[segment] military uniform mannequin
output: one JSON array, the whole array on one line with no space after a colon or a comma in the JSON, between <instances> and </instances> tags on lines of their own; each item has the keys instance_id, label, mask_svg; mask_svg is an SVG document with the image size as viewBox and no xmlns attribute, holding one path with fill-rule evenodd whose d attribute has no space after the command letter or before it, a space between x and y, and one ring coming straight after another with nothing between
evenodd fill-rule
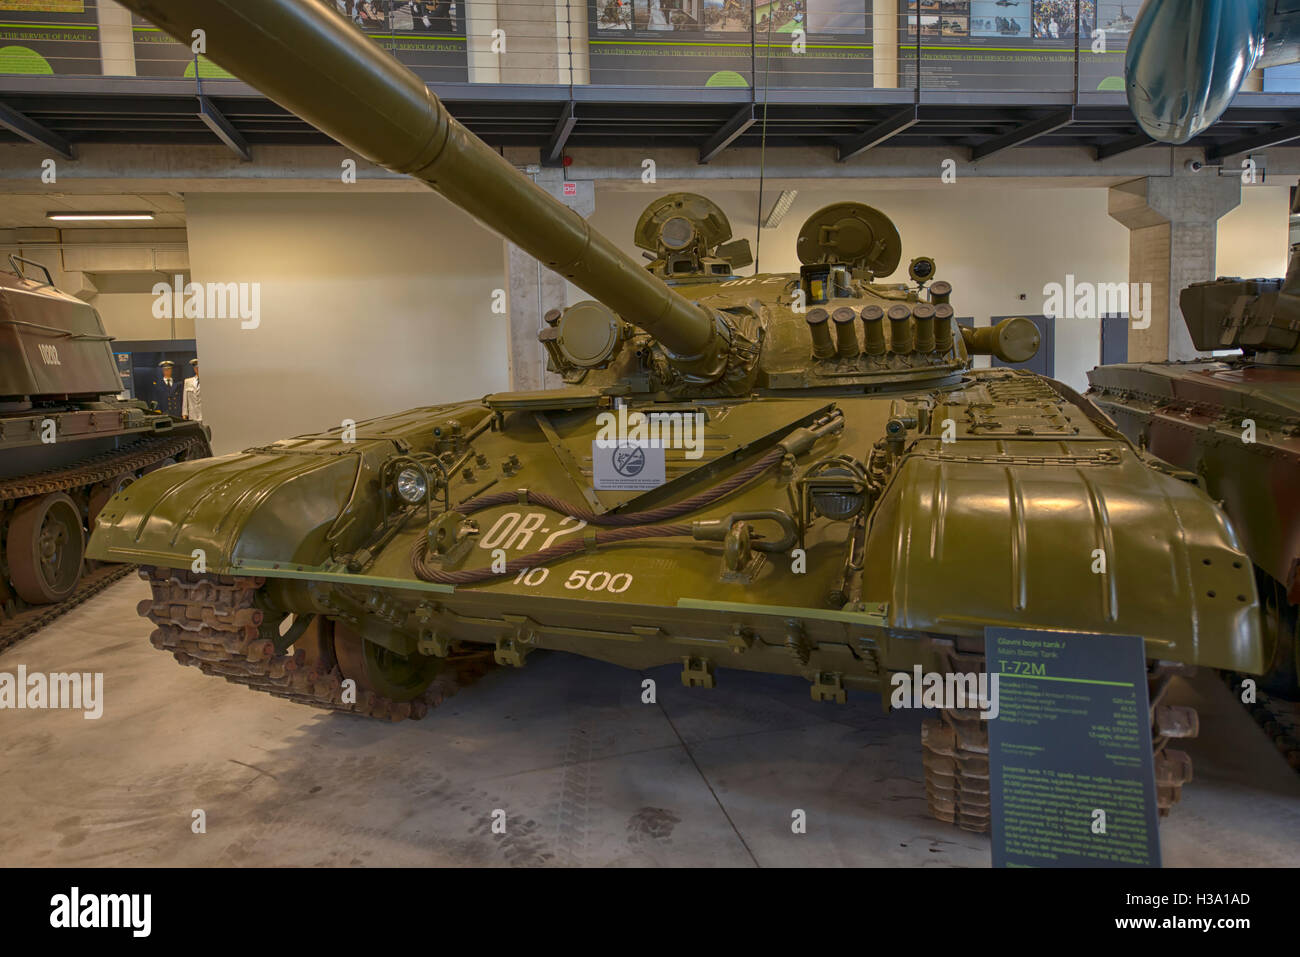
<instances>
[{"instance_id":1,"label":"military uniform mannequin","mask_svg":"<svg viewBox=\"0 0 1300 957\"><path fill-rule=\"evenodd\" d=\"M160 374L153 384L153 400L160 412L178 418L182 417L183 393L183 387L181 381L173 376L174 363L169 360L159 363Z\"/></svg>"},{"instance_id":2,"label":"military uniform mannequin","mask_svg":"<svg viewBox=\"0 0 1300 957\"><path fill-rule=\"evenodd\" d=\"M197 358L189 361L194 375L184 380L182 412L184 418L195 421L202 421L201 395L198 374L198 362Z\"/></svg>"}]
</instances>

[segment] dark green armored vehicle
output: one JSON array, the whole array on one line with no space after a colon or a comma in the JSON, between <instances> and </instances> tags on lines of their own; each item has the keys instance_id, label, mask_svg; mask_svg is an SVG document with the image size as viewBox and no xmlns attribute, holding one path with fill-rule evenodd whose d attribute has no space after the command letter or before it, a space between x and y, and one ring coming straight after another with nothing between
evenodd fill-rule
<instances>
[{"instance_id":1,"label":"dark green armored vehicle","mask_svg":"<svg viewBox=\"0 0 1300 957\"><path fill-rule=\"evenodd\" d=\"M1236 353L1199 361L1114 365L1091 371L1089 397L1106 411L1130 439L1201 484L1230 516L1255 567L1265 622L1267 689L1293 699L1300 695L1296 677L1300 667L1300 414L1300 258L1293 254L1286 279L1226 279L1189 286L1179 298L1183 315L1197 350Z\"/></svg>"},{"instance_id":2,"label":"dark green armored vehicle","mask_svg":"<svg viewBox=\"0 0 1300 957\"><path fill-rule=\"evenodd\" d=\"M117 491L144 473L164 465L209 454L207 431L199 424L179 421L150 411L143 402L118 399L123 384L102 321L93 307L54 288L47 270L39 264L11 256L12 273L0 271L0 536L4 574L0 576L0 648L4 648L125 573L121 566L86 566L85 538L101 508Z\"/></svg>"},{"instance_id":3,"label":"dark green armored vehicle","mask_svg":"<svg viewBox=\"0 0 1300 957\"><path fill-rule=\"evenodd\" d=\"M1196 733L1196 715L1161 701L1171 674L1197 663L1258 673L1263 661L1253 573L1232 529L1205 493L1153 466L1091 403L1057 382L1011 369L973 370L977 352L1022 362L1037 349L1037 333L1026 319L974 331L956 326L952 290L925 256L911 260L907 282L883 282L902 261L899 233L881 212L847 201L816 212L800 231L798 272L735 277L749 257L718 208L703 197L676 193L654 202L637 225L636 240L653 261L643 268L455 122L423 84L321 3L298 0L126 0L178 39L204 28L210 58L367 158L425 182L594 297L548 317L540 335L564 387L421 408L204 462L183 463L135 482L101 511L90 554L148 566L153 644L211 675L311 705L389 718L419 717L487 661L523 670L536 649L571 651L637 669L676 664L686 685L711 688L725 667L802 677L816 700L843 701L849 691L886 695L895 672L982 672L985 627L993 625L1144 637L1148 647L1160 804L1169 807L1190 775L1190 761L1168 741ZM979 831L989 825L988 735L975 710L951 709L926 724L923 743L930 807L936 816ZM667 443L640 441L655 427Z\"/></svg>"}]
</instances>

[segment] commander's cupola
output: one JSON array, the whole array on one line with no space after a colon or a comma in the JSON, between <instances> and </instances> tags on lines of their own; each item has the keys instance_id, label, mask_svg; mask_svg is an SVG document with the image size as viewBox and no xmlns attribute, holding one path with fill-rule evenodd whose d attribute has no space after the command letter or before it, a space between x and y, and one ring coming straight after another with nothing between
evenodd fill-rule
<instances>
[{"instance_id":1,"label":"commander's cupola","mask_svg":"<svg viewBox=\"0 0 1300 957\"><path fill-rule=\"evenodd\" d=\"M649 270L655 275L670 281L732 278L734 269L751 265L753 261L748 240L731 241L732 231L728 218L717 205L703 196L689 193L674 193L655 201L643 212L636 226L634 240L650 263Z\"/></svg>"}]
</instances>

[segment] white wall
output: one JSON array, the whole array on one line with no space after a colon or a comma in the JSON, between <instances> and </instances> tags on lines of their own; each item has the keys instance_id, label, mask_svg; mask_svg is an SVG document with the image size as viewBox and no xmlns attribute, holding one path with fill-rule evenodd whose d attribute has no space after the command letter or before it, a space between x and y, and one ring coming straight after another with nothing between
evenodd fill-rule
<instances>
[{"instance_id":1,"label":"white wall","mask_svg":"<svg viewBox=\"0 0 1300 957\"><path fill-rule=\"evenodd\" d=\"M1288 263L1290 183L1280 186L1252 186L1242 188L1242 203L1220 220L1217 245L1217 273L1221 276L1239 276L1245 278L1279 278L1285 275Z\"/></svg>"},{"instance_id":2,"label":"white wall","mask_svg":"<svg viewBox=\"0 0 1300 957\"><path fill-rule=\"evenodd\" d=\"M194 320L181 315L173 321L165 318L158 318L153 314L154 296L146 292L101 294L90 302L99 312L109 334L120 340L184 339L193 337ZM152 276L155 282L168 281L165 276Z\"/></svg>"},{"instance_id":3,"label":"white wall","mask_svg":"<svg viewBox=\"0 0 1300 957\"><path fill-rule=\"evenodd\" d=\"M238 319L201 319L196 322L197 347L201 360L205 422L212 427L218 453L337 426L344 418L359 420L424 404L472 398L507 388L507 320L491 312L492 289L504 287L502 241L434 194L269 194L199 193L186 196L191 271L196 282L260 282L261 318L257 329L241 329Z\"/></svg>"},{"instance_id":4,"label":"white wall","mask_svg":"<svg viewBox=\"0 0 1300 957\"><path fill-rule=\"evenodd\" d=\"M186 339L194 336L194 321L182 315L173 319L160 319L153 314L154 298L148 290L158 281L171 281L171 277L160 273L89 273L98 291L87 301L100 315L108 334L120 340ZM8 268L5 256L14 253L45 265L50 271L56 287L69 292L78 287L78 274L63 271L64 258L55 244L0 244L0 261ZM30 275L43 279L39 270L32 270Z\"/></svg>"},{"instance_id":5,"label":"white wall","mask_svg":"<svg viewBox=\"0 0 1300 957\"><path fill-rule=\"evenodd\" d=\"M925 254L937 259L938 276L954 284L953 304L959 316L974 316L981 326L992 316L1044 313L1043 287L1050 282L1065 283L1067 273L1094 283L1128 282L1128 231L1108 216L1106 188L1062 188L980 182L949 184L846 191L802 191L778 228L764 231L759 265L766 271L795 271L799 267L795 247L800 225L817 209L835 202L856 201L875 206L896 221L904 251L899 269L888 281L906 282L908 262ZM1057 321L1056 376L1077 389L1086 389L1086 372L1100 362L1099 321L1062 319ZM632 227L643 208L654 198L653 192L598 190L593 223L640 260L632 241ZM728 216L737 237L756 242L757 193L702 189L698 191L719 203ZM766 189L763 202L766 212L780 191Z\"/></svg>"}]
</instances>

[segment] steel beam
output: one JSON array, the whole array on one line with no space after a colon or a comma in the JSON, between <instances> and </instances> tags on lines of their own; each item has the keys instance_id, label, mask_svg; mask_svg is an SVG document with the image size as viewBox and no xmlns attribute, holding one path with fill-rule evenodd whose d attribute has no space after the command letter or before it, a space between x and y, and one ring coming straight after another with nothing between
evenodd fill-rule
<instances>
[{"instance_id":1,"label":"steel beam","mask_svg":"<svg viewBox=\"0 0 1300 957\"><path fill-rule=\"evenodd\" d=\"M1155 142L1144 132L1139 134L1096 146L1095 151L1095 157L1099 162L1135 149L1142 148Z\"/></svg>"},{"instance_id":2,"label":"steel beam","mask_svg":"<svg viewBox=\"0 0 1300 957\"><path fill-rule=\"evenodd\" d=\"M1300 138L1300 122L1275 128L1266 132L1242 138L1209 148L1206 152L1207 160L1213 162L1238 154L1262 150L1292 142Z\"/></svg>"},{"instance_id":3,"label":"steel beam","mask_svg":"<svg viewBox=\"0 0 1300 957\"><path fill-rule=\"evenodd\" d=\"M756 121L756 113L754 104L750 103L740 109L700 147L698 163L703 165L708 163L727 148L733 142L747 131Z\"/></svg>"},{"instance_id":4,"label":"steel beam","mask_svg":"<svg viewBox=\"0 0 1300 957\"><path fill-rule=\"evenodd\" d=\"M199 108L197 116L226 146L246 161L252 161L251 153L247 144L240 133L234 128L216 106L205 95L198 95Z\"/></svg>"},{"instance_id":5,"label":"steel beam","mask_svg":"<svg viewBox=\"0 0 1300 957\"><path fill-rule=\"evenodd\" d=\"M1075 120L1074 108L1053 113L972 147L970 161L978 161L1005 150L1019 146L1069 125Z\"/></svg>"},{"instance_id":6,"label":"steel beam","mask_svg":"<svg viewBox=\"0 0 1300 957\"><path fill-rule=\"evenodd\" d=\"M548 142L543 148L541 158L543 166L554 166L561 164L564 148L576 125L576 104L574 100L569 100L564 107Z\"/></svg>"},{"instance_id":7,"label":"steel beam","mask_svg":"<svg viewBox=\"0 0 1300 957\"><path fill-rule=\"evenodd\" d=\"M920 121L920 107L914 104L861 132L837 143L837 161L842 163L885 142L915 125Z\"/></svg>"},{"instance_id":8,"label":"steel beam","mask_svg":"<svg viewBox=\"0 0 1300 957\"><path fill-rule=\"evenodd\" d=\"M28 116L0 103L0 126L28 141L46 147L66 159L70 160L75 158L71 145L62 137L31 119Z\"/></svg>"}]
</instances>

